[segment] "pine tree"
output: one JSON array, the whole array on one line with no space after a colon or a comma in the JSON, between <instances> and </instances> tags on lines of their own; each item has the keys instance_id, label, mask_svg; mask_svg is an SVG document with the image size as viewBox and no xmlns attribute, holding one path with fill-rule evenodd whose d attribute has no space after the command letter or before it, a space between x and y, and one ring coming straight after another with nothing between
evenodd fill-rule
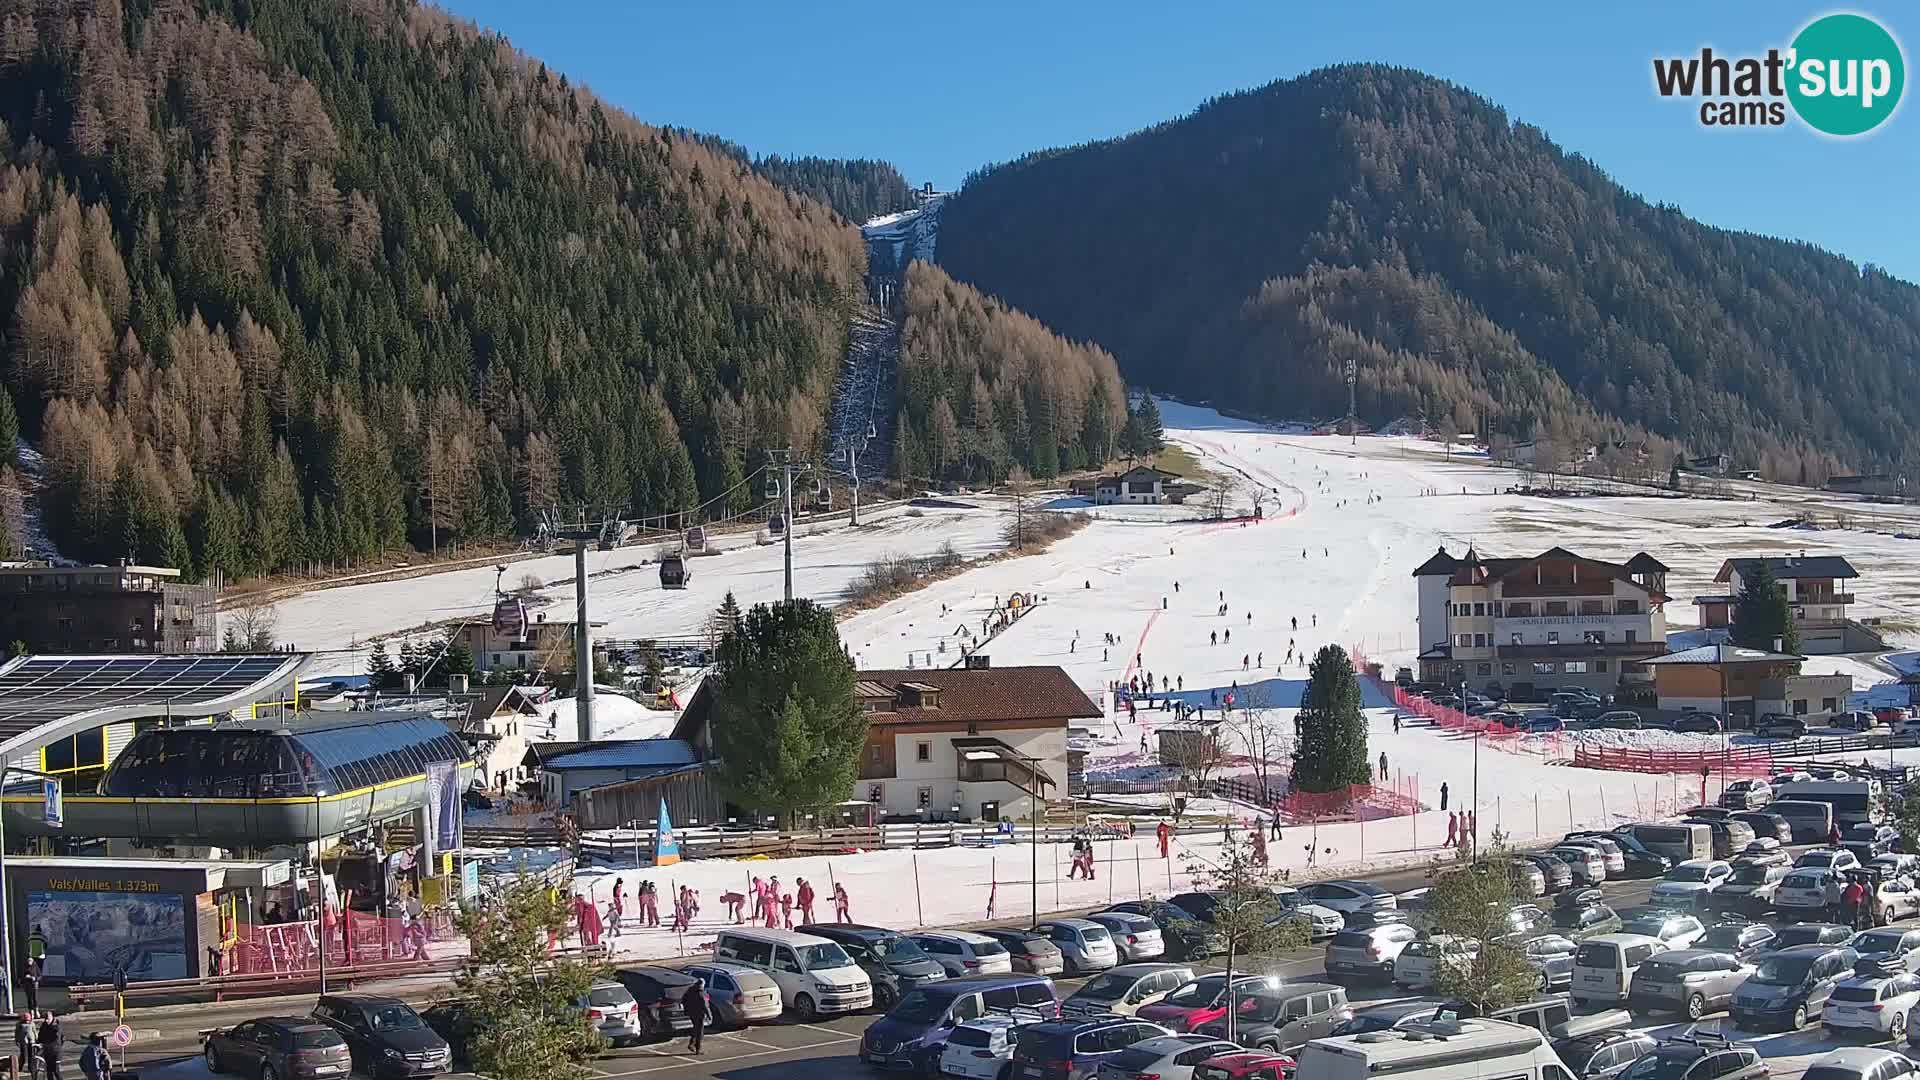
<instances>
[{"instance_id":1,"label":"pine tree","mask_svg":"<svg viewBox=\"0 0 1920 1080\"><path fill-rule=\"evenodd\" d=\"M1136 412L1138 419L1136 433L1136 450L1142 456L1151 456L1163 450L1165 445L1163 424L1155 399L1151 393L1144 393Z\"/></svg>"},{"instance_id":2,"label":"pine tree","mask_svg":"<svg viewBox=\"0 0 1920 1080\"><path fill-rule=\"evenodd\" d=\"M854 668L842 647L833 613L804 599L786 603L754 606L722 641L712 675L714 697L710 723L718 787L734 804L774 812L789 820L803 809L829 805L846 799L854 786L868 722L853 698Z\"/></svg>"},{"instance_id":3,"label":"pine tree","mask_svg":"<svg viewBox=\"0 0 1920 1080\"><path fill-rule=\"evenodd\" d=\"M1370 783L1373 773L1368 757L1366 723L1361 708L1361 692L1348 655L1336 644L1320 648L1310 666L1310 676L1296 720L1298 736L1293 758L1293 783L1298 790L1316 792L1339 791L1352 785Z\"/></svg>"},{"instance_id":4,"label":"pine tree","mask_svg":"<svg viewBox=\"0 0 1920 1080\"><path fill-rule=\"evenodd\" d=\"M399 682L394 664L387 651L385 641L375 641L372 646L368 661L368 671L369 681L373 689L381 691L393 690Z\"/></svg>"},{"instance_id":5,"label":"pine tree","mask_svg":"<svg viewBox=\"0 0 1920 1080\"><path fill-rule=\"evenodd\" d=\"M11 392L0 387L0 465L10 467L16 462L19 431L19 421Z\"/></svg>"},{"instance_id":6,"label":"pine tree","mask_svg":"<svg viewBox=\"0 0 1920 1080\"><path fill-rule=\"evenodd\" d=\"M1729 636L1733 644L1757 650L1798 653L1797 629L1785 587L1776 577L1766 559L1756 560L1752 574L1742 574L1743 587L1737 600Z\"/></svg>"}]
</instances>

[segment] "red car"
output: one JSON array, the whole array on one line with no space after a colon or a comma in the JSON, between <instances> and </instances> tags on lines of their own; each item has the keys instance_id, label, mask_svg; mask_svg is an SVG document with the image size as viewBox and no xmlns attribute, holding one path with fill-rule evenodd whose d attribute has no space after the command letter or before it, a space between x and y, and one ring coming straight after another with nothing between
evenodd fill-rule
<instances>
[{"instance_id":1,"label":"red car","mask_svg":"<svg viewBox=\"0 0 1920 1080\"><path fill-rule=\"evenodd\" d=\"M1139 1019L1162 1025L1176 1032L1191 1033L1201 1026L1224 1017L1227 1006L1227 977L1223 974L1213 974L1200 977L1183 984L1157 1003L1140 1008L1136 1014ZM1277 990L1281 984L1278 976L1241 974L1234 977L1234 990L1245 1009L1253 1006L1253 999L1247 996L1258 990Z\"/></svg>"},{"instance_id":2,"label":"red car","mask_svg":"<svg viewBox=\"0 0 1920 1080\"><path fill-rule=\"evenodd\" d=\"M1291 1057L1261 1052L1241 1052L1222 1055L1208 1059L1194 1068L1193 1080L1292 1080L1297 1065Z\"/></svg>"}]
</instances>

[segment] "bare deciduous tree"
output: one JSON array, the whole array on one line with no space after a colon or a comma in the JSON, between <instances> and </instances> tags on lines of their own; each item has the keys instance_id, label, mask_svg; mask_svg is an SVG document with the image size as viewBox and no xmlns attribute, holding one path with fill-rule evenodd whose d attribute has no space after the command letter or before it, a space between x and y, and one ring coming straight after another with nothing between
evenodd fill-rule
<instances>
[{"instance_id":1,"label":"bare deciduous tree","mask_svg":"<svg viewBox=\"0 0 1920 1080\"><path fill-rule=\"evenodd\" d=\"M272 604L249 601L242 603L225 616L222 637L222 651L237 653L242 652L259 653L275 651L278 646L276 635L278 620L277 610Z\"/></svg>"}]
</instances>

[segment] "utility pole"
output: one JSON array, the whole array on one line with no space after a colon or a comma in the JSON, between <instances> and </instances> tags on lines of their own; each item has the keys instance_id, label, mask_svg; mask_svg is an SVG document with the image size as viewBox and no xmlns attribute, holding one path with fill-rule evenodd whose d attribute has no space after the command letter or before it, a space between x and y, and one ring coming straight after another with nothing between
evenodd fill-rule
<instances>
[{"instance_id":1,"label":"utility pole","mask_svg":"<svg viewBox=\"0 0 1920 1080\"><path fill-rule=\"evenodd\" d=\"M1345 363L1345 379L1349 393L1349 409L1347 418L1350 437L1350 445L1357 445L1357 417L1356 398L1357 360L1350 355Z\"/></svg>"},{"instance_id":2,"label":"utility pole","mask_svg":"<svg viewBox=\"0 0 1920 1080\"><path fill-rule=\"evenodd\" d=\"M804 473L812 470L812 465L797 459L793 449L769 450L769 481L766 493L769 500L778 499L782 501L784 516L784 600L789 603L793 602L792 543L794 529L793 504L793 484L795 472Z\"/></svg>"},{"instance_id":3,"label":"utility pole","mask_svg":"<svg viewBox=\"0 0 1920 1080\"><path fill-rule=\"evenodd\" d=\"M592 638L589 616L589 577L586 555L590 544L596 543L604 533L605 521L597 525L586 522L584 518L576 528L552 528L550 535L572 541L574 546L576 607L575 643L577 739L591 742L594 737L594 676Z\"/></svg>"}]
</instances>

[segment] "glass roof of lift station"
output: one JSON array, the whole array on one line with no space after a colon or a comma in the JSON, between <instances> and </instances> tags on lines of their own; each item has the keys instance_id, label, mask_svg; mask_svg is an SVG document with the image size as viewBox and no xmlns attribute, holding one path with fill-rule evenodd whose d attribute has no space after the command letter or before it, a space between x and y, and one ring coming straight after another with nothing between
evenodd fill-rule
<instances>
[{"instance_id":1,"label":"glass roof of lift station","mask_svg":"<svg viewBox=\"0 0 1920 1080\"><path fill-rule=\"evenodd\" d=\"M135 736L104 777L99 790L104 796L180 798L276 798L336 795L422 775L430 763L466 761L471 752L441 719L425 714L353 712L329 716L310 713L294 721L147 729Z\"/></svg>"}]
</instances>

